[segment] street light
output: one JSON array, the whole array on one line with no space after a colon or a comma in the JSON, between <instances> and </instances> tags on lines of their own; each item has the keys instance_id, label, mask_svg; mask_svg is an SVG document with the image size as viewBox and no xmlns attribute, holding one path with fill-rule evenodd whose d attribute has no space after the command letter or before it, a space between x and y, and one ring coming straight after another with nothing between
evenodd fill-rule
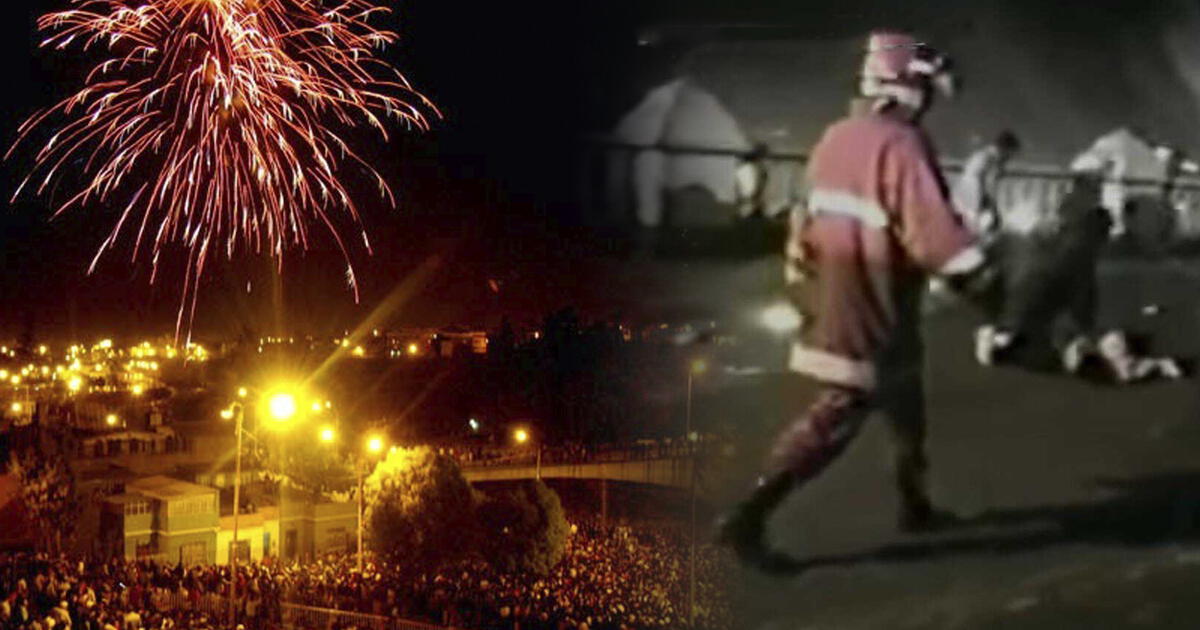
<instances>
[{"instance_id":1,"label":"street light","mask_svg":"<svg viewBox=\"0 0 1200 630\"><path fill-rule=\"evenodd\" d=\"M296 414L297 408L295 397L293 394L286 392L278 392L271 395L268 401L268 410L271 418L279 423L286 423Z\"/></svg>"},{"instance_id":2,"label":"street light","mask_svg":"<svg viewBox=\"0 0 1200 630\"><path fill-rule=\"evenodd\" d=\"M230 406L221 411L221 417L226 420L235 419L236 451L235 460L234 495L233 507L234 511L232 541L230 546L231 584L231 596L230 600L231 618L236 620L237 584L239 530L242 445L243 436L246 432L243 427L244 421L244 405L239 401L234 401ZM285 391L277 391L268 397L266 406L271 418L276 421L275 427L283 427L297 412L295 395ZM239 387L237 394L239 398L247 398L251 392L247 387Z\"/></svg>"},{"instance_id":3,"label":"street light","mask_svg":"<svg viewBox=\"0 0 1200 630\"><path fill-rule=\"evenodd\" d=\"M321 429L319 433L319 438L322 443L330 444L334 442L336 435L334 428L327 426Z\"/></svg>"},{"instance_id":4,"label":"street light","mask_svg":"<svg viewBox=\"0 0 1200 630\"><path fill-rule=\"evenodd\" d=\"M115 414L109 414L106 416L105 421L108 426L113 427L117 425L119 421L119 417Z\"/></svg>"},{"instance_id":5,"label":"street light","mask_svg":"<svg viewBox=\"0 0 1200 630\"><path fill-rule=\"evenodd\" d=\"M519 428L514 431L513 438L518 445L524 445L530 441L531 437L529 430L523 428ZM535 478L538 480L542 479L540 475L542 451L542 444L538 441L537 446L536 459Z\"/></svg>"},{"instance_id":6,"label":"street light","mask_svg":"<svg viewBox=\"0 0 1200 630\"><path fill-rule=\"evenodd\" d=\"M365 457L360 456L356 467L358 475L358 507L357 530L357 570L361 576L363 569L364 495L364 471ZM365 451L372 456L376 456L383 452L385 447L383 438L377 434L368 437L365 443Z\"/></svg>"}]
</instances>

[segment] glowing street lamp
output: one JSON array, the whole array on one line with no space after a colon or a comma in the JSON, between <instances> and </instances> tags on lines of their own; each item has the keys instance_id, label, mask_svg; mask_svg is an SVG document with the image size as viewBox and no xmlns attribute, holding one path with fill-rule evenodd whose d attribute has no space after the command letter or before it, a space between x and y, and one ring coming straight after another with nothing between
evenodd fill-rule
<instances>
[{"instance_id":1,"label":"glowing street lamp","mask_svg":"<svg viewBox=\"0 0 1200 630\"><path fill-rule=\"evenodd\" d=\"M71 378L68 383L68 389L72 392L77 392L81 390L82 386L82 379L76 376Z\"/></svg>"},{"instance_id":2,"label":"glowing street lamp","mask_svg":"<svg viewBox=\"0 0 1200 630\"><path fill-rule=\"evenodd\" d=\"M361 575L363 568L364 494L364 458L360 458L357 466L358 482L357 557L357 569ZM365 441L365 449L372 457L383 453L385 445L382 436L372 435Z\"/></svg>"},{"instance_id":3,"label":"glowing street lamp","mask_svg":"<svg viewBox=\"0 0 1200 630\"><path fill-rule=\"evenodd\" d=\"M319 433L319 438L322 443L329 444L335 441L336 433L332 427L326 426L321 429Z\"/></svg>"},{"instance_id":4,"label":"glowing street lamp","mask_svg":"<svg viewBox=\"0 0 1200 630\"><path fill-rule=\"evenodd\" d=\"M519 446L523 446L530 442L533 437L528 429L522 427L516 429L513 433L513 439ZM542 453L542 445L539 441L537 444L536 459L535 478L540 480L541 459Z\"/></svg>"},{"instance_id":5,"label":"glowing street lamp","mask_svg":"<svg viewBox=\"0 0 1200 630\"><path fill-rule=\"evenodd\" d=\"M119 417L115 414L109 414L106 416L105 421L107 425L111 427L115 427L119 422Z\"/></svg>"},{"instance_id":6,"label":"glowing street lamp","mask_svg":"<svg viewBox=\"0 0 1200 630\"><path fill-rule=\"evenodd\" d=\"M313 413L321 413L326 407L320 402L322 401L314 400L311 404L310 408Z\"/></svg>"},{"instance_id":7,"label":"glowing street lamp","mask_svg":"<svg viewBox=\"0 0 1200 630\"><path fill-rule=\"evenodd\" d=\"M272 394L268 400L268 410L271 418L280 423L285 423L292 419L296 413L297 408L295 396L286 392L280 392Z\"/></svg>"},{"instance_id":8,"label":"glowing street lamp","mask_svg":"<svg viewBox=\"0 0 1200 630\"><path fill-rule=\"evenodd\" d=\"M141 396L144 392L143 386L139 384L135 384L132 388L131 391L134 396Z\"/></svg>"},{"instance_id":9,"label":"glowing street lamp","mask_svg":"<svg viewBox=\"0 0 1200 630\"><path fill-rule=\"evenodd\" d=\"M244 415L244 404L239 400L234 402L229 407L221 411L221 417L225 419L236 419L235 431L236 443L234 490L233 536L230 548L230 562L232 574L236 575L238 567L238 555L240 502L242 447L243 435L248 432L243 429ZM277 390L267 396L264 405L268 416L273 420L275 428L284 428L299 410L296 395L288 391ZM235 603L237 599L237 584L236 579L231 588L230 606L232 619L236 616ZM236 391L238 399L246 399L251 395L249 387L241 386ZM201 351L197 345L197 352Z\"/></svg>"},{"instance_id":10,"label":"glowing street lamp","mask_svg":"<svg viewBox=\"0 0 1200 630\"><path fill-rule=\"evenodd\" d=\"M20 402L13 402L10 408L13 413L21 413L23 408Z\"/></svg>"}]
</instances>

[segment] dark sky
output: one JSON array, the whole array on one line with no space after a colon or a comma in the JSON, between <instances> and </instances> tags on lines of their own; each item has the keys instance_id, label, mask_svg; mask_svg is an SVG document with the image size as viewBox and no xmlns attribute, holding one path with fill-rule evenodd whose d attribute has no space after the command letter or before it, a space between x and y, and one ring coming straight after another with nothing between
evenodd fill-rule
<instances>
[{"instance_id":1,"label":"dark sky","mask_svg":"<svg viewBox=\"0 0 1200 630\"><path fill-rule=\"evenodd\" d=\"M386 302L380 321L390 324L489 323L504 315L527 321L554 307L572 304L600 317L636 311L646 287L614 254L624 243L578 224L576 150L581 132L607 128L646 88L669 77L684 52L705 41L835 39L853 37L882 24L914 27L926 33L960 33L1006 20L1010 32L1025 24L1038 24L1039 50L1100 48L1117 33L1163 21L1156 3L1101 0L1085 3L1051 3L1029 0L968 3L946 0L842 0L838 2L695 0L610 0L606 2L468 2L411 0L393 3L402 39L389 55L414 84L441 107L446 116L429 135L403 136L386 146L366 135L356 143L393 185L402 206L394 214L362 197L365 217L377 255L354 255L365 298L356 306L344 282L344 266L329 242L319 242L309 254L289 258L280 286L265 260L241 259L216 265L201 291L195 329L200 336L230 334L245 327L323 332L353 327ZM170 266L156 287L148 287L148 265L129 262L128 248L119 248L89 277L85 269L112 219L103 208L86 209L50 222L47 203L36 199L0 209L0 337L11 337L31 325L39 335L86 338L103 333L140 335L171 332L182 278ZM38 51L34 14L67 6L64 0L8 6L2 28L7 61L0 138L7 146L21 120L74 88L84 67L73 54ZM6 200L30 157L26 152L0 166L0 191ZM401 284L434 255L441 262L410 291ZM639 34L656 36L655 46L636 46Z\"/></svg>"},{"instance_id":2,"label":"dark sky","mask_svg":"<svg viewBox=\"0 0 1200 630\"><path fill-rule=\"evenodd\" d=\"M572 10L558 5L515 7L502 3L465 3L420 0L392 4L398 12L390 25L401 32L401 42L387 53L415 85L441 107L445 116L430 134L394 134L390 145L371 135L352 136L361 150L392 183L401 207L392 213L365 187L360 200L377 255L356 252L354 259L363 288L363 303L356 306L344 280L344 266L328 239L315 243L312 252L290 258L282 281L287 329L326 331L352 327L426 259L437 254L444 261L390 323L443 324L492 320L501 312L530 319L549 308L589 299L563 289L572 260L589 257L562 242L571 221L571 160L578 130L580 74L574 37L579 28ZM39 334L83 336L136 327L136 335L171 330L181 281L176 265L153 287L148 286L148 265L129 263L129 247L120 247L89 277L85 269L112 219L104 208L89 208L50 222L47 202L34 198L5 208L0 218L0 336L14 336L31 323ZM75 89L84 66L74 54L37 50L34 15L67 2L16 3L6 9L3 31L8 63L0 138L8 145L21 119ZM196 329L199 334L237 331L245 324L264 331L277 321L271 269L265 260L239 260L215 267L201 293ZM2 184L6 201L31 157L28 151L3 164ZM489 287L488 279L500 280L504 301Z\"/></svg>"}]
</instances>

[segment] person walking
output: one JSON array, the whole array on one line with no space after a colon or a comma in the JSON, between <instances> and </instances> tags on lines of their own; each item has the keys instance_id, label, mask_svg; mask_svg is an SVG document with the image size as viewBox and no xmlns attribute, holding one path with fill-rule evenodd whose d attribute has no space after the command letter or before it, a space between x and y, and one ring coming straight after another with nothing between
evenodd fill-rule
<instances>
[{"instance_id":1,"label":"person walking","mask_svg":"<svg viewBox=\"0 0 1200 630\"><path fill-rule=\"evenodd\" d=\"M945 276L953 290L968 295L982 293L992 277L983 252L953 207L930 140L920 124L936 95L954 95L955 81L949 58L900 31L876 31L869 36L858 96L849 116L829 126L814 150L808 168L809 194L802 218L792 221L787 252L789 292L804 321L790 351L790 369L816 382L817 396L781 430L751 493L717 521L717 541L733 548L744 562L760 565L773 557L764 538L765 522L785 497L822 472L850 444L869 415L882 411L893 433L897 487L900 497L899 527L910 531L930 527L938 520L925 486L925 403L921 377L920 300L929 273Z\"/></svg>"}]
</instances>

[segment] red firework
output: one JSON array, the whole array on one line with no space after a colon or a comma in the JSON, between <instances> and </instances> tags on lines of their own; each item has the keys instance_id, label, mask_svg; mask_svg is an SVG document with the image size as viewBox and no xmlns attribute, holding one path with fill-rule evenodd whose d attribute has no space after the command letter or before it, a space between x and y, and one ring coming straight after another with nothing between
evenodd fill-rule
<instances>
[{"instance_id":1,"label":"red firework","mask_svg":"<svg viewBox=\"0 0 1200 630\"><path fill-rule=\"evenodd\" d=\"M285 250L309 247L313 226L325 226L346 259L348 281L358 300L358 291L345 240L332 220L338 212L350 217L369 253L371 247L355 204L338 175L345 161L361 163L376 181L381 195L394 207L395 201L385 180L347 145L335 130L370 125L387 138L386 121L395 118L409 128L425 129L438 110L375 52L396 40L396 33L375 29L371 19L390 11L367 0L72 0L73 9L43 15L38 27L48 34L42 47L104 49L106 58L89 73L81 90L21 125L17 145L37 127L55 125L54 134L37 155L34 168L14 194L14 200L33 182L41 195L68 165L82 164L84 185L55 211L55 216L77 206L111 202L124 208L94 257L88 273L125 230L136 231L132 257L151 251L153 284L164 247L175 243L186 249L189 261L176 326L177 333L194 317L197 288L212 255L267 251L281 267Z\"/></svg>"}]
</instances>

